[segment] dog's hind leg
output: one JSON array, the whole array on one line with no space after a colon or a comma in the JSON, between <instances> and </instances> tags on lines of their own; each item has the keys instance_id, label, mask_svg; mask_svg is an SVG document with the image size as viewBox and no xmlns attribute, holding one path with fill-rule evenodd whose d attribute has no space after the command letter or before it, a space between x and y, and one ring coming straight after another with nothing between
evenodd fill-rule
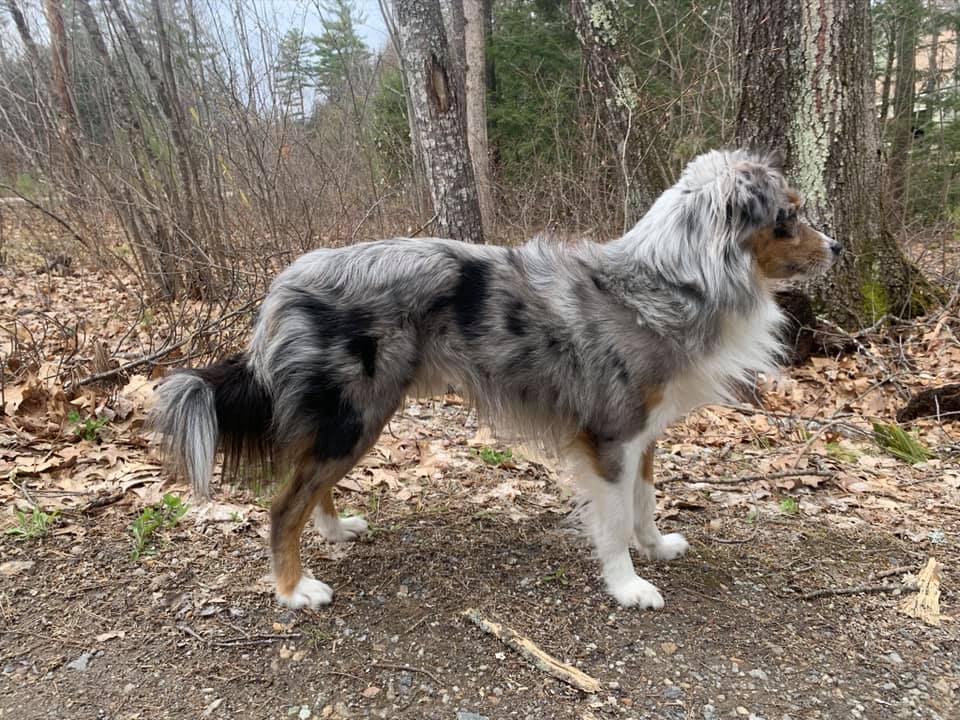
<instances>
[{"instance_id":1,"label":"dog's hind leg","mask_svg":"<svg viewBox=\"0 0 960 720\"><path fill-rule=\"evenodd\" d=\"M322 493L333 486L352 465L341 462L338 468L332 463L319 463L306 454L296 465L295 471L289 482L271 504L271 547L277 596L281 604L291 608L311 607L315 609L332 601L333 591L328 585L305 574L301 561L300 546L301 533Z\"/></svg>"},{"instance_id":2,"label":"dog's hind leg","mask_svg":"<svg viewBox=\"0 0 960 720\"><path fill-rule=\"evenodd\" d=\"M670 561L683 555L689 547L683 535L679 533L661 535L655 522L656 502L653 469L655 446L654 441L644 450L639 466L638 476L634 485L634 538L640 550L651 560Z\"/></svg>"},{"instance_id":3,"label":"dog's hind leg","mask_svg":"<svg viewBox=\"0 0 960 720\"><path fill-rule=\"evenodd\" d=\"M368 525L364 518L357 516L341 518L337 512L332 493L333 487L326 487L321 491L319 501L312 515L314 525L322 537L328 541L336 543L354 540L368 531Z\"/></svg>"},{"instance_id":4,"label":"dog's hind leg","mask_svg":"<svg viewBox=\"0 0 960 720\"><path fill-rule=\"evenodd\" d=\"M662 596L656 587L636 574L630 554L630 545L634 530L634 485L640 460L645 443L639 438L627 443L609 443L599 444L591 437L580 437L574 447L575 453L580 456L578 481L584 489L588 502L584 509L586 522L601 564L603 577L609 591L621 606L636 606L641 608L660 609L664 604Z\"/></svg>"}]
</instances>

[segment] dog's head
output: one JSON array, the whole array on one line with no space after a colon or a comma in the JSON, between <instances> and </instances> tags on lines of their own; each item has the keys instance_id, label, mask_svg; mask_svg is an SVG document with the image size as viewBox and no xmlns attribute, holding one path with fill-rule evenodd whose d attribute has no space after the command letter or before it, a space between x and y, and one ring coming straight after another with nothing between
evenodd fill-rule
<instances>
[{"instance_id":1,"label":"dog's head","mask_svg":"<svg viewBox=\"0 0 960 720\"><path fill-rule=\"evenodd\" d=\"M706 191L725 252L749 255L755 274L766 280L802 280L820 275L828 269L840 254L842 247L838 242L811 227L803 217L803 202L801 194L788 186L778 160L739 150L730 152L713 152L699 157L689 164L682 180L693 190Z\"/></svg>"}]
</instances>

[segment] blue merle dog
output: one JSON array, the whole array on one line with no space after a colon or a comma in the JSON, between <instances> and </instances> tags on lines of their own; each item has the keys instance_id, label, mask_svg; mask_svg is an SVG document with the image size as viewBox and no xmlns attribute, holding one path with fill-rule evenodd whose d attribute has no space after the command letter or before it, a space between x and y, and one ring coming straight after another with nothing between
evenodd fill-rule
<instances>
[{"instance_id":1,"label":"blue merle dog","mask_svg":"<svg viewBox=\"0 0 960 720\"><path fill-rule=\"evenodd\" d=\"M701 404L729 399L732 388L756 371L772 371L780 353L777 337L783 318L771 295L780 281L809 278L828 269L841 245L809 227L799 216L801 200L771 158L739 150L709 152L695 159L634 228L614 242L564 244L538 239L516 248L475 245L439 239L396 239L307 253L283 271L272 284L246 351L207 368L177 372L160 384L153 421L167 456L205 496L219 447L228 467L268 458L292 475L271 505L271 545L277 596L286 607L317 607L332 601L332 589L303 570L299 537L310 516L324 538L337 541L356 537L368 528L363 518L338 518L331 490L370 448L407 396L429 396L455 386L487 421L547 443L572 458L585 499L585 518L608 590L621 605L659 609L664 602L657 588L637 575L629 550L632 543L649 559L671 560L689 547L680 533L661 535L656 525L652 464L655 440L668 424Z\"/></svg>"}]
</instances>

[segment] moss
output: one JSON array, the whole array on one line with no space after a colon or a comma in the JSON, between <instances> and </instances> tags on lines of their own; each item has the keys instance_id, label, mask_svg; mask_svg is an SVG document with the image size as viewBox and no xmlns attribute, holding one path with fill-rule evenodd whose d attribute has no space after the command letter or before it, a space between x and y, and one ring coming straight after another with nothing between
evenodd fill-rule
<instances>
[{"instance_id":1,"label":"moss","mask_svg":"<svg viewBox=\"0 0 960 720\"><path fill-rule=\"evenodd\" d=\"M865 280L861 288L861 294L863 301L864 314L870 323L874 323L883 316L888 314L890 309L889 300L886 288L873 278Z\"/></svg>"}]
</instances>

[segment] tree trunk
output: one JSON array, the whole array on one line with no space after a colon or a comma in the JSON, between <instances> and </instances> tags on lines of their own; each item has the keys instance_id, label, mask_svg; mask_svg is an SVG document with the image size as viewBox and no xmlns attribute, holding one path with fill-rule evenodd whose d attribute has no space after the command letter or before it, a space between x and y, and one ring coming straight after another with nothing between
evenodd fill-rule
<instances>
[{"instance_id":1,"label":"tree trunk","mask_svg":"<svg viewBox=\"0 0 960 720\"><path fill-rule=\"evenodd\" d=\"M902 316L921 312L932 299L927 285L914 269L880 219L881 174L872 70L869 0L733 0L733 10L740 102L737 121L738 143L783 151L789 177L806 198L806 213L814 225L844 243L845 251L833 272L810 287L820 311L846 327L868 326L887 313Z\"/></svg>"},{"instance_id":2,"label":"tree trunk","mask_svg":"<svg viewBox=\"0 0 960 720\"><path fill-rule=\"evenodd\" d=\"M658 188L647 172L644 160L645 143L637 115L640 109L640 90L623 48L623 33L620 23L624 15L623 0L571 0L571 9L592 92L603 115L607 140L611 147L623 189L624 231L632 228L655 200Z\"/></svg>"},{"instance_id":3,"label":"tree trunk","mask_svg":"<svg viewBox=\"0 0 960 720\"><path fill-rule=\"evenodd\" d=\"M79 153L74 132L77 118L70 87L70 70L67 35L64 24L60 0L45 0L45 11L50 38L51 64L51 94L56 99L57 109L57 144L62 154L59 161L62 180L74 193L80 186L78 175Z\"/></svg>"},{"instance_id":4,"label":"tree trunk","mask_svg":"<svg viewBox=\"0 0 960 720\"><path fill-rule=\"evenodd\" d=\"M895 55L896 46L895 23L887 20L886 54L881 91L879 119L880 123L879 129L881 138L885 138L885 132L890 106L890 95L892 84Z\"/></svg>"},{"instance_id":5,"label":"tree trunk","mask_svg":"<svg viewBox=\"0 0 960 720\"><path fill-rule=\"evenodd\" d=\"M23 44L31 61L31 65L37 73L42 66L39 51L30 31L23 13L16 0L6 0L7 7Z\"/></svg>"},{"instance_id":6,"label":"tree trunk","mask_svg":"<svg viewBox=\"0 0 960 720\"><path fill-rule=\"evenodd\" d=\"M483 242L483 231L474 177L466 137L466 117L462 94L458 92L455 69L452 65L438 0L395 0L396 20L407 85L411 94L413 113L440 235L473 242Z\"/></svg>"},{"instance_id":7,"label":"tree trunk","mask_svg":"<svg viewBox=\"0 0 960 720\"><path fill-rule=\"evenodd\" d=\"M485 237L492 238L494 231L495 213L487 130L486 89L486 25L484 0L462 0L464 21L466 123L469 148L473 166L484 233Z\"/></svg>"},{"instance_id":8,"label":"tree trunk","mask_svg":"<svg viewBox=\"0 0 960 720\"><path fill-rule=\"evenodd\" d=\"M896 31L896 68L894 89L891 146L888 167L889 184L892 209L899 215L896 219L902 222L902 214L905 207L908 183L909 157L913 139L916 71L915 59L917 47L921 9L918 0L894 0L893 7L896 14L894 20Z\"/></svg>"}]
</instances>

